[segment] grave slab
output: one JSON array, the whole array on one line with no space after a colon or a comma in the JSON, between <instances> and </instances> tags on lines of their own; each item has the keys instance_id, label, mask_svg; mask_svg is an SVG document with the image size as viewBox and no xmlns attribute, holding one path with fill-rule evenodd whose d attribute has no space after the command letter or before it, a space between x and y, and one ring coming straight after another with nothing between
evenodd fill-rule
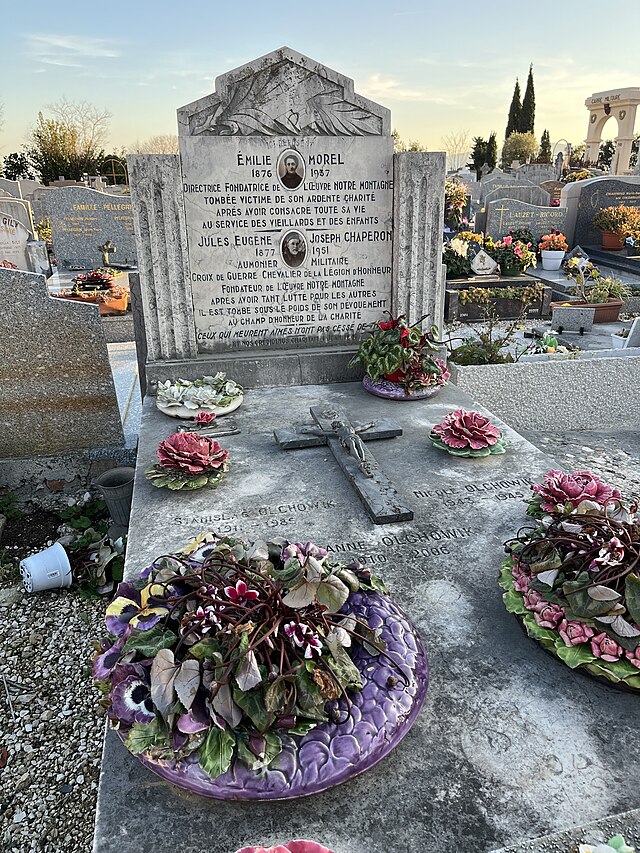
<instances>
[{"instance_id":1,"label":"grave slab","mask_svg":"<svg viewBox=\"0 0 640 853\"><path fill-rule=\"evenodd\" d=\"M411 616L425 641L431 669L430 691L418 721L398 748L378 766L343 785L314 797L294 801L245 804L202 799L184 792L153 776L128 753L113 732L107 732L99 793L94 853L175 853L230 853L247 844L272 845L296 837L314 838L339 853L408 853L419 849L479 853L636 807L640 759L636 696L615 693L553 660L523 634L515 618L505 611L497 581L503 542L526 523L523 501L531 483L555 465L549 459L496 418L513 443L505 455L478 459L454 458L430 446L430 428L454 408L480 408L452 384L429 400L401 404L372 397L354 382L335 385L261 389L247 393L243 406L233 414L243 432L221 439L231 456L231 470L217 490L178 494L153 488L143 474L155 461L156 446L178 426L155 408L153 397L145 398L125 576L132 578L156 556L175 549L206 528L251 539L280 536L327 545L334 554L360 558L386 579L399 605ZM284 423L310 423L309 408L318 404L341 407L353 421L394 420L403 428L403 437L376 442L375 456L415 515L413 521L376 527L325 446L290 452L278 449L272 432ZM625 772L610 758L621 731L625 733Z\"/></svg>"}]
</instances>

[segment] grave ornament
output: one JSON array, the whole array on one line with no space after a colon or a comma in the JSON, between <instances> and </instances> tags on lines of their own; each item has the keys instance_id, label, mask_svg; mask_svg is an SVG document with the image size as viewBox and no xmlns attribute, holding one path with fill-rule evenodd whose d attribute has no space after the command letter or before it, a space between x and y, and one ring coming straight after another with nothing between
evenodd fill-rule
<instances>
[{"instance_id":1,"label":"grave ornament","mask_svg":"<svg viewBox=\"0 0 640 853\"><path fill-rule=\"evenodd\" d=\"M346 414L339 409L316 406L309 410L318 427L303 427L299 430L278 429L273 433L278 444L284 450L298 449L323 445L328 445L336 460L358 494L372 520L377 524L391 523L413 519L413 512L405 506L392 483L382 471L372 454L368 451L363 442L401 436L402 430L391 422L352 424Z\"/></svg>"},{"instance_id":2,"label":"grave ornament","mask_svg":"<svg viewBox=\"0 0 640 853\"><path fill-rule=\"evenodd\" d=\"M157 451L158 462L144 473L146 477L156 487L161 488L166 487L173 491L216 487L227 472L230 464L228 451L224 450L216 440L200 434L178 431L159 443Z\"/></svg>"},{"instance_id":3,"label":"grave ornament","mask_svg":"<svg viewBox=\"0 0 640 853\"><path fill-rule=\"evenodd\" d=\"M494 276L498 269L498 264L484 249L480 249L471 262L471 270L478 276Z\"/></svg>"},{"instance_id":4,"label":"grave ornament","mask_svg":"<svg viewBox=\"0 0 640 853\"><path fill-rule=\"evenodd\" d=\"M359 563L331 562L327 550L313 544L253 542L204 534L181 553L156 558L134 583L122 583L105 616L109 635L93 660L93 676L105 693L109 714L123 743L142 763L162 777L194 793L221 799L245 800L286 799L320 792L368 769L389 753L406 734L420 710L428 684L427 664L420 637L379 580Z\"/></svg>"},{"instance_id":5,"label":"grave ornament","mask_svg":"<svg viewBox=\"0 0 640 853\"><path fill-rule=\"evenodd\" d=\"M156 406L168 416L184 419L189 418L193 419L203 413L212 413L220 416L236 410L243 403L243 388L232 380L227 378L225 373L220 372L212 376L206 376L194 381L179 379L173 383L169 380L157 384Z\"/></svg>"},{"instance_id":6,"label":"grave ornament","mask_svg":"<svg viewBox=\"0 0 640 853\"><path fill-rule=\"evenodd\" d=\"M587 471L568 473L554 470L547 473L542 482L532 485L533 494L526 513L537 522L534 528L524 528L504 546L509 556L502 569L499 583L505 591L503 598L507 610L516 616L529 636L572 669L579 669L607 685L634 692L640 692L640 610L640 581L634 569L640 560L640 537L635 521L636 505L626 502L620 492Z\"/></svg>"},{"instance_id":7,"label":"grave ornament","mask_svg":"<svg viewBox=\"0 0 640 853\"><path fill-rule=\"evenodd\" d=\"M446 451L452 455L464 457L483 457L503 454L511 442L504 438L502 431L497 427L485 416L478 412L458 409L446 415L443 421L433 427L429 437L434 447Z\"/></svg>"},{"instance_id":8,"label":"grave ornament","mask_svg":"<svg viewBox=\"0 0 640 853\"><path fill-rule=\"evenodd\" d=\"M108 267L110 262L109 259L109 255L117 253L117 247L113 245L111 240L107 240L102 244L97 246L98 251L100 251L102 256L102 262L105 267Z\"/></svg>"}]
</instances>

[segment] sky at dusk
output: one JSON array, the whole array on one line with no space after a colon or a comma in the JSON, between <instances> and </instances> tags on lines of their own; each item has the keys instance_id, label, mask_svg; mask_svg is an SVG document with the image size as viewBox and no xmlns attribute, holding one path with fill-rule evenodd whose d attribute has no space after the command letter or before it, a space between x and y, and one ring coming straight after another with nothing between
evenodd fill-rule
<instances>
[{"instance_id":1,"label":"sky at dusk","mask_svg":"<svg viewBox=\"0 0 640 853\"><path fill-rule=\"evenodd\" d=\"M404 140L418 140L430 150L442 150L442 135L463 130L486 137L494 129L501 144L516 76L524 89L530 61L533 65L536 100L536 137L547 127L552 144L564 137L576 145L585 138L588 114L583 101L594 92L640 85L640 65L633 39L640 30L640 0L615 0L607 6L593 0L565 4L541 0L528 4L493 2L399 0L395 3L373 0L273 3L245 0L238 2L115 0L97 6L62 0L34 1L25 6L14 2L2 5L2 84L3 126L0 132L0 157L21 149L38 114L60 98L89 102L112 113L110 147L128 146L157 134L176 133L176 109L213 91L216 76L286 45L354 79L356 92L391 108L393 125ZM615 121L606 125L603 138L615 137Z\"/></svg>"}]
</instances>

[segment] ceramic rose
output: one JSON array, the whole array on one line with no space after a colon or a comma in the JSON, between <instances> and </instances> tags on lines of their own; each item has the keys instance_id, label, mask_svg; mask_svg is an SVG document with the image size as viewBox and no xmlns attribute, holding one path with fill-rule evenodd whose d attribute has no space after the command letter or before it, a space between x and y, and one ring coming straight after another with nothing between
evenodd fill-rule
<instances>
[{"instance_id":1,"label":"ceramic rose","mask_svg":"<svg viewBox=\"0 0 640 853\"><path fill-rule=\"evenodd\" d=\"M334 853L318 843L311 841L298 840L300 841L292 841L286 844L268 848L254 846L243 848L236 853Z\"/></svg>"},{"instance_id":2,"label":"ceramic rose","mask_svg":"<svg viewBox=\"0 0 640 853\"><path fill-rule=\"evenodd\" d=\"M504 439L502 432L483 415L478 412L458 409L447 414L443 421L432 428L430 435L430 439L435 446L454 455L475 457L502 454L510 442Z\"/></svg>"},{"instance_id":3,"label":"ceramic rose","mask_svg":"<svg viewBox=\"0 0 640 853\"><path fill-rule=\"evenodd\" d=\"M216 485L229 467L228 451L224 450L217 441L195 433L182 432L173 434L159 443L157 451L158 463L146 472L146 476L156 486L161 487L165 486L175 490L186 488L197 488Z\"/></svg>"},{"instance_id":4,"label":"ceramic rose","mask_svg":"<svg viewBox=\"0 0 640 853\"><path fill-rule=\"evenodd\" d=\"M599 478L589 471L581 471L568 474L559 470L554 470L545 474L543 483L533 485L532 489L542 499L540 505L541 509L547 512L562 511L567 507L576 510L583 501L589 501L603 507L607 506L612 500L619 500L621 496L619 490L603 482Z\"/></svg>"}]
</instances>

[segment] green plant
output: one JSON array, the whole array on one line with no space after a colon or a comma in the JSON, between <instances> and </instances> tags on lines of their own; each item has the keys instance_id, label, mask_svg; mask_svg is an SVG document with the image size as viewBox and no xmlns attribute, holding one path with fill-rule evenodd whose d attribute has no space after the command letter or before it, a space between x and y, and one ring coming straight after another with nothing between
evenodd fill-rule
<instances>
[{"instance_id":1,"label":"green plant","mask_svg":"<svg viewBox=\"0 0 640 853\"><path fill-rule=\"evenodd\" d=\"M18 579L20 576L18 565L15 558L11 557L5 549L0 549L0 582L10 582Z\"/></svg>"},{"instance_id":2,"label":"green plant","mask_svg":"<svg viewBox=\"0 0 640 853\"><path fill-rule=\"evenodd\" d=\"M35 227L39 237L39 239L45 241L46 245L52 246L52 236L51 225L49 217L45 217L37 222Z\"/></svg>"},{"instance_id":3,"label":"green plant","mask_svg":"<svg viewBox=\"0 0 640 853\"><path fill-rule=\"evenodd\" d=\"M502 151L502 161L505 168L510 167L512 161L517 160L521 163L526 162L537 154L538 148L538 143L533 133L529 132L526 133L514 132L505 140Z\"/></svg>"},{"instance_id":4,"label":"green plant","mask_svg":"<svg viewBox=\"0 0 640 853\"><path fill-rule=\"evenodd\" d=\"M464 207L466 200L467 190L464 184L458 178L445 178L445 203L444 208L445 224L455 230L460 226L463 220Z\"/></svg>"},{"instance_id":5,"label":"green plant","mask_svg":"<svg viewBox=\"0 0 640 853\"><path fill-rule=\"evenodd\" d=\"M446 266L447 270L447 278L457 278L470 275L471 271L471 264L468 249L468 243L458 238L453 238L455 239L445 244L443 251L443 262Z\"/></svg>"},{"instance_id":6,"label":"green plant","mask_svg":"<svg viewBox=\"0 0 640 853\"><path fill-rule=\"evenodd\" d=\"M587 169L582 169L582 170L571 172L564 179L565 183L579 181L588 179L592 177L592 174Z\"/></svg>"},{"instance_id":7,"label":"green plant","mask_svg":"<svg viewBox=\"0 0 640 853\"><path fill-rule=\"evenodd\" d=\"M593 219L593 226L602 231L608 231L618 233L624 233L629 229L640 229L640 209L635 207L620 205L603 208L596 213Z\"/></svg>"},{"instance_id":8,"label":"green plant","mask_svg":"<svg viewBox=\"0 0 640 853\"><path fill-rule=\"evenodd\" d=\"M631 289L620 280L609 276L604 276L598 267L590 262L585 263L580 259L576 257L570 259L564 263L563 267L568 277L576 282L575 287L570 288L569 294L578 296L584 301L596 304L604 303L609 299L623 299L631 295Z\"/></svg>"},{"instance_id":9,"label":"green plant","mask_svg":"<svg viewBox=\"0 0 640 853\"><path fill-rule=\"evenodd\" d=\"M22 517L23 513L21 509L17 505L17 499L15 493L11 491L9 491L4 494L0 494L0 515L4 515L8 519L16 519Z\"/></svg>"},{"instance_id":10,"label":"green plant","mask_svg":"<svg viewBox=\"0 0 640 853\"><path fill-rule=\"evenodd\" d=\"M85 503L78 503L57 512L63 522L69 527L77 531L83 531L93 527L99 532L106 533L109 521L109 516L105 500L91 500Z\"/></svg>"},{"instance_id":11,"label":"green plant","mask_svg":"<svg viewBox=\"0 0 640 853\"><path fill-rule=\"evenodd\" d=\"M518 241L531 246L535 245L536 240L530 229L526 228L520 228L516 229L510 229L509 235L514 241Z\"/></svg>"},{"instance_id":12,"label":"green plant","mask_svg":"<svg viewBox=\"0 0 640 853\"><path fill-rule=\"evenodd\" d=\"M499 319L495 312L487 310L485 317L485 326L481 328L472 328L474 334L465 336L460 344L455 347L454 342L460 338L451 338L446 342L449 360L459 365L475 365L513 363L527 350L513 354L508 349L514 344L517 330L522 325L522 316L515 320L510 322L505 330L498 330Z\"/></svg>"},{"instance_id":13,"label":"green plant","mask_svg":"<svg viewBox=\"0 0 640 853\"><path fill-rule=\"evenodd\" d=\"M537 263L536 254L531 250L529 245L519 240L515 240L510 236L506 236L500 241L498 241L490 248L485 249L495 261L500 265L502 274L504 274L506 269L514 268L524 272L530 267L535 267Z\"/></svg>"},{"instance_id":14,"label":"green plant","mask_svg":"<svg viewBox=\"0 0 640 853\"><path fill-rule=\"evenodd\" d=\"M513 299L521 301L525 307L526 306L541 299L545 288L541 282L535 282L529 285L486 288L481 288L471 287L461 291L459 294L459 301L461 305L472 304L488 304L491 298L496 298Z\"/></svg>"}]
</instances>

